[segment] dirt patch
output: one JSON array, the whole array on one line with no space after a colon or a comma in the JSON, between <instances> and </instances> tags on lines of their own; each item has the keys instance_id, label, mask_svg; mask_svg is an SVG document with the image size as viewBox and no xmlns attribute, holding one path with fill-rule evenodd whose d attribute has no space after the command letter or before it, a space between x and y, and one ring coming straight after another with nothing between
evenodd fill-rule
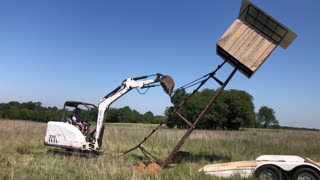
<instances>
[{"instance_id":1,"label":"dirt patch","mask_svg":"<svg viewBox=\"0 0 320 180\"><path fill-rule=\"evenodd\" d=\"M158 173L161 169L160 165L156 163L152 162L153 163L149 163L146 167L145 169L149 174L153 174L154 175Z\"/></svg>"},{"instance_id":2,"label":"dirt patch","mask_svg":"<svg viewBox=\"0 0 320 180\"><path fill-rule=\"evenodd\" d=\"M144 163L140 163L136 165L130 167L131 170L139 172L144 172L146 167Z\"/></svg>"},{"instance_id":3,"label":"dirt patch","mask_svg":"<svg viewBox=\"0 0 320 180\"><path fill-rule=\"evenodd\" d=\"M150 162L152 163L140 163L129 168L132 170L138 172L145 172L150 174L155 175L161 170L161 166L158 164L154 162Z\"/></svg>"},{"instance_id":4,"label":"dirt patch","mask_svg":"<svg viewBox=\"0 0 320 180\"><path fill-rule=\"evenodd\" d=\"M147 173L152 175L156 175L161 169L161 165L155 162L144 162L146 163L141 162L131 167L130 166L130 170L137 172L143 173ZM166 167L181 163L182 162L187 161L192 159L192 154L188 152L180 151L178 151L173 157L172 159Z\"/></svg>"}]
</instances>

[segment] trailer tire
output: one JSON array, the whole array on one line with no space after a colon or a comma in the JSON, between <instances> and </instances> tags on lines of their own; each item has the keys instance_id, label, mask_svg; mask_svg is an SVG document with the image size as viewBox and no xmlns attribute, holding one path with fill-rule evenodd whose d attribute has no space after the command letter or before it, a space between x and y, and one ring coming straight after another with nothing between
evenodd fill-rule
<instances>
[{"instance_id":1,"label":"trailer tire","mask_svg":"<svg viewBox=\"0 0 320 180\"><path fill-rule=\"evenodd\" d=\"M281 170L275 166L271 165L264 165L255 170L254 174L257 179L262 180L270 180L268 179L277 180L281 180L283 179Z\"/></svg>"},{"instance_id":2,"label":"trailer tire","mask_svg":"<svg viewBox=\"0 0 320 180\"><path fill-rule=\"evenodd\" d=\"M300 168L296 170L293 174L293 180L298 180L306 178L313 180L319 180L320 178L319 174L314 170L310 168L306 167L302 168Z\"/></svg>"}]
</instances>

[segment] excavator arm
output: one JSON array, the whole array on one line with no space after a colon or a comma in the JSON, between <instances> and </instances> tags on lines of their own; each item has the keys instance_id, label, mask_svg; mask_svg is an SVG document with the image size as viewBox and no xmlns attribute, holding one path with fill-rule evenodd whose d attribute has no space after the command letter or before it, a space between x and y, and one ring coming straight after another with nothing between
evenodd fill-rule
<instances>
[{"instance_id":1,"label":"excavator arm","mask_svg":"<svg viewBox=\"0 0 320 180\"><path fill-rule=\"evenodd\" d=\"M174 83L173 79L169 76L166 76L159 73L158 73L154 75L135 77L136 78L129 78L123 81L121 85L116 88L111 92L102 98L98 106L98 113L97 122L96 133L94 139L93 146L94 144L94 150L98 150L101 146L103 137L104 123L104 118L106 110L108 110L111 104L131 90L133 89L140 88L148 88L157 86L161 85L162 86L164 91L170 96L174 87ZM156 76L155 77L154 79L146 79L152 76Z\"/></svg>"}]
</instances>

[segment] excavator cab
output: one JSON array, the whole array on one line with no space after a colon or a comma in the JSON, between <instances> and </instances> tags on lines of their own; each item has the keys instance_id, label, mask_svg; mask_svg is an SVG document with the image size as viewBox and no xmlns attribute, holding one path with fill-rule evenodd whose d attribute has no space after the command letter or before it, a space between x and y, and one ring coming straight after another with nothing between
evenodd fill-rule
<instances>
[{"instance_id":1,"label":"excavator cab","mask_svg":"<svg viewBox=\"0 0 320 180\"><path fill-rule=\"evenodd\" d=\"M69 119L72 114L74 109L78 108L82 109L81 114L82 120L87 123L91 120L93 120L97 117L95 116L97 115L93 116L92 115L97 108L94 104L84 102L76 101L66 101L64 104L63 113L61 119L61 121L66 122L71 124Z\"/></svg>"},{"instance_id":2,"label":"excavator cab","mask_svg":"<svg viewBox=\"0 0 320 180\"><path fill-rule=\"evenodd\" d=\"M76 101L66 101L64 104L63 113L61 119L62 122L66 122L66 123L74 125L75 126L81 130L81 128L72 123L72 118L75 109L81 109L81 115L80 113L81 119L81 121L84 123L85 127L85 131L83 131L84 136L86 136L86 140L88 141L90 137L90 121L94 121L97 115L96 116L97 110L97 106L96 106L93 104L84 102Z\"/></svg>"}]
</instances>

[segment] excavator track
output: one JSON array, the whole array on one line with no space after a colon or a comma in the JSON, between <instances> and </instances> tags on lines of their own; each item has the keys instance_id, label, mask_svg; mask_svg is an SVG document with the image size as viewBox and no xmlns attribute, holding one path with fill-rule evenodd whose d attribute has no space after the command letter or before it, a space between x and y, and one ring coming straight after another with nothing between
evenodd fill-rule
<instances>
[{"instance_id":1,"label":"excavator track","mask_svg":"<svg viewBox=\"0 0 320 180\"><path fill-rule=\"evenodd\" d=\"M89 158L93 158L104 155L103 152L97 151L85 151L81 150L67 149L50 149L49 148L48 153L51 153L55 155L68 156L80 157Z\"/></svg>"}]
</instances>

